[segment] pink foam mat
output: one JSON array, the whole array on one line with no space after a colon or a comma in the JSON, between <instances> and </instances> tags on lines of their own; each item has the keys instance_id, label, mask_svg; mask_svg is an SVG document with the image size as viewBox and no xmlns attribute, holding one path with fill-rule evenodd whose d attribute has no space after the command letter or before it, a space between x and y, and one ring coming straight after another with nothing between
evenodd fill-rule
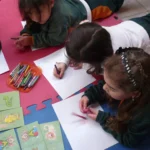
<instances>
[{"instance_id":1,"label":"pink foam mat","mask_svg":"<svg viewBox=\"0 0 150 150\"><path fill-rule=\"evenodd\" d=\"M12 40L9 38L18 36L20 31L22 28L21 22L21 18L18 9L17 0L1 0L0 3L0 39L2 43L2 49L6 58L8 64L11 71L19 62L25 61L26 62L32 62L37 59L41 58L61 48L63 46L47 48L39 50L32 52L30 48L26 51L22 52L17 50L14 45ZM45 107L46 106L42 104L43 101L51 98L53 103L60 101L57 98L58 94L48 82L43 75L40 79L39 81L32 90L28 93L20 93L21 101L21 106L23 107L24 113L25 114L31 113L26 108L34 104L37 104L37 110L41 109ZM7 78L9 74L9 72L2 75L0 75L0 92L4 92L11 91L14 89L9 88L6 83ZM110 26L116 24L120 22L120 20L118 20L114 19L114 15L102 21L100 21L102 25L105 25Z\"/></svg>"}]
</instances>

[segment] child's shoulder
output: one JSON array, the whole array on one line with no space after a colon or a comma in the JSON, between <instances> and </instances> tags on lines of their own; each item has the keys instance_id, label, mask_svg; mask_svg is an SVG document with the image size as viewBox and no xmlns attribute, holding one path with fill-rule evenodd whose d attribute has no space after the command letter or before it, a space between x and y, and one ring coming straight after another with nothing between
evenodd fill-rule
<instances>
[{"instance_id":1,"label":"child's shoulder","mask_svg":"<svg viewBox=\"0 0 150 150\"><path fill-rule=\"evenodd\" d=\"M65 15L63 16L67 15L66 16L70 15L74 13L76 13L77 10L80 11L86 10L85 9L82 3L78 0L73 1L71 0L55 0L55 2L54 7L52 11L53 11L53 14L58 14L62 16Z\"/></svg>"}]
</instances>

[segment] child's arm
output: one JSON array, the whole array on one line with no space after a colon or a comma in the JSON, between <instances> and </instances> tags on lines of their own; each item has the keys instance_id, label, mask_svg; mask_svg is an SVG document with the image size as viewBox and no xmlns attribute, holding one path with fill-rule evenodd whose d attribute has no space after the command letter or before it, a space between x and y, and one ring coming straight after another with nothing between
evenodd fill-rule
<instances>
[{"instance_id":1,"label":"child's arm","mask_svg":"<svg viewBox=\"0 0 150 150\"><path fill-rule=\"evenodd\" d=\"M68 34L69 26L65 21L66 21L65 18L61 18L53 19L50 18L47 22L47 23L43 25L40 33L36 33L32 34L34 43L33 42L33 46L38 48L43 47L58 46L64 43L67 38Z\"/></svg>"},{"instance_id":2,"label":"child's arm","mask_svg":"<svg viewBox=\"0 0 150 150\"><path fill-rule=\"evenodd\" d=\"M41 31L41 25L35 22L31 22L30 25L25 25L24 29L20 32L20 35L25 35L26 34L31 35L37 33Z\"/></svg>"},{"instance_id":3,"label":"child's arm","mask_svg":"<svg viewBox=\"0 0 150 150\"><path fill-rule=\"evenodd\" d=\"M21 31L20 35L27 34L31 36L32 36L33 41L32 45L23 45L26 46L32 46L36 48L48 47L52 46L56 46L60 45L64 43L68 35L68 29L69 29L68 25L64 25L67 23L64 23L64 19L57 19L57 23L56 21L51 23L49 20L46 24L42 25L39 24L34 22L28 27L26 25L25 28ZM22 44L25 42L20 43Z\"/></svg>"},{"instance_id":4,"label":"child's arm","mask_svg":"<svg viewBox=\"0 0 150 150\"><path fill-rule=\"evenodd\" d=\"M105 91L103 89L104 81L102 80L100 81L99 81L98 85L91 86L88 90L86 90L83 96L87 96L89 100L88 105L92 104L97 103L101 104L106 102L107 100L105 93Z\"/></svg>"}]
</instances>

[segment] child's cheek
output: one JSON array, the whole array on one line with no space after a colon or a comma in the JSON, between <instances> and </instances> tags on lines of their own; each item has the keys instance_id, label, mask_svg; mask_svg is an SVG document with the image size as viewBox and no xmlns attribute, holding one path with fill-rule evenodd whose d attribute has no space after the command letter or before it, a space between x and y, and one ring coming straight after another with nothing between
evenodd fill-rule
<instances>
[{"instance_id":1,"label":"child's cheek","mask_svg":"<svg viewBox=\"0 0 150 150\"><path fill-rule=\"evenodd\" d=\"M120 97L122 96L116 93L110 92L110 96L114 99L119 100L123 99Z\"/></svg>"}]
</instances>

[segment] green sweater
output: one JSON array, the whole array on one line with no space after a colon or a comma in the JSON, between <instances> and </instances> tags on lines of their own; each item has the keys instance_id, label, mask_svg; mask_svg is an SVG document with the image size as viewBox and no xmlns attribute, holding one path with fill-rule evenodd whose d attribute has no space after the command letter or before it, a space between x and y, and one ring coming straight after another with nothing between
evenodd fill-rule
<instances>
[{"instance_id":1,"label":"green sweater","mask_svg":"<svg viewBox=\"0 0 150 150\"><path fill-rule=\"evenodd\" d=\"M21 32L21 34L26 33L27 33L33 36L34 45L32 46L39 48L41 47L56 46L61 44L64 43L67 37L69 28L79 24L79 22L85 19L86 19L87 15L86 10L82 3L80 1L76 0L55 0L54 6L52 9L52 13L50 17L46 23L42 25L34 22L32 22L31 26L27 28L27 25Z\"/></svg>"},{"instance_id":2,"label":"green sweater","mask_svg":"<svg viewBox=\"0 0 150 150\"><path fill-rule=\"evenodd\" d=\"M146 136L150 135L150 104L148 104L144 109L140 110L141 112L140 114L134 117L134 119L133 119L128 122L128 126L126 132L122 133L118 133L112 130L106 126L106 122L107 120L111 115L110 113L99 111L96 121L99 122L103 129L107 132L113 135L115 139L116 139L122 144L129 147L136 147ZM100 104L105 102L107 99L105 96L105 91L104 93L103 86L104 82L102 81L101 81L100 82L98 85L90 87L85 93L84 95L88 97L89 99L89 105L94 103L99 102Z\"/></svg>"}]
</instances>

